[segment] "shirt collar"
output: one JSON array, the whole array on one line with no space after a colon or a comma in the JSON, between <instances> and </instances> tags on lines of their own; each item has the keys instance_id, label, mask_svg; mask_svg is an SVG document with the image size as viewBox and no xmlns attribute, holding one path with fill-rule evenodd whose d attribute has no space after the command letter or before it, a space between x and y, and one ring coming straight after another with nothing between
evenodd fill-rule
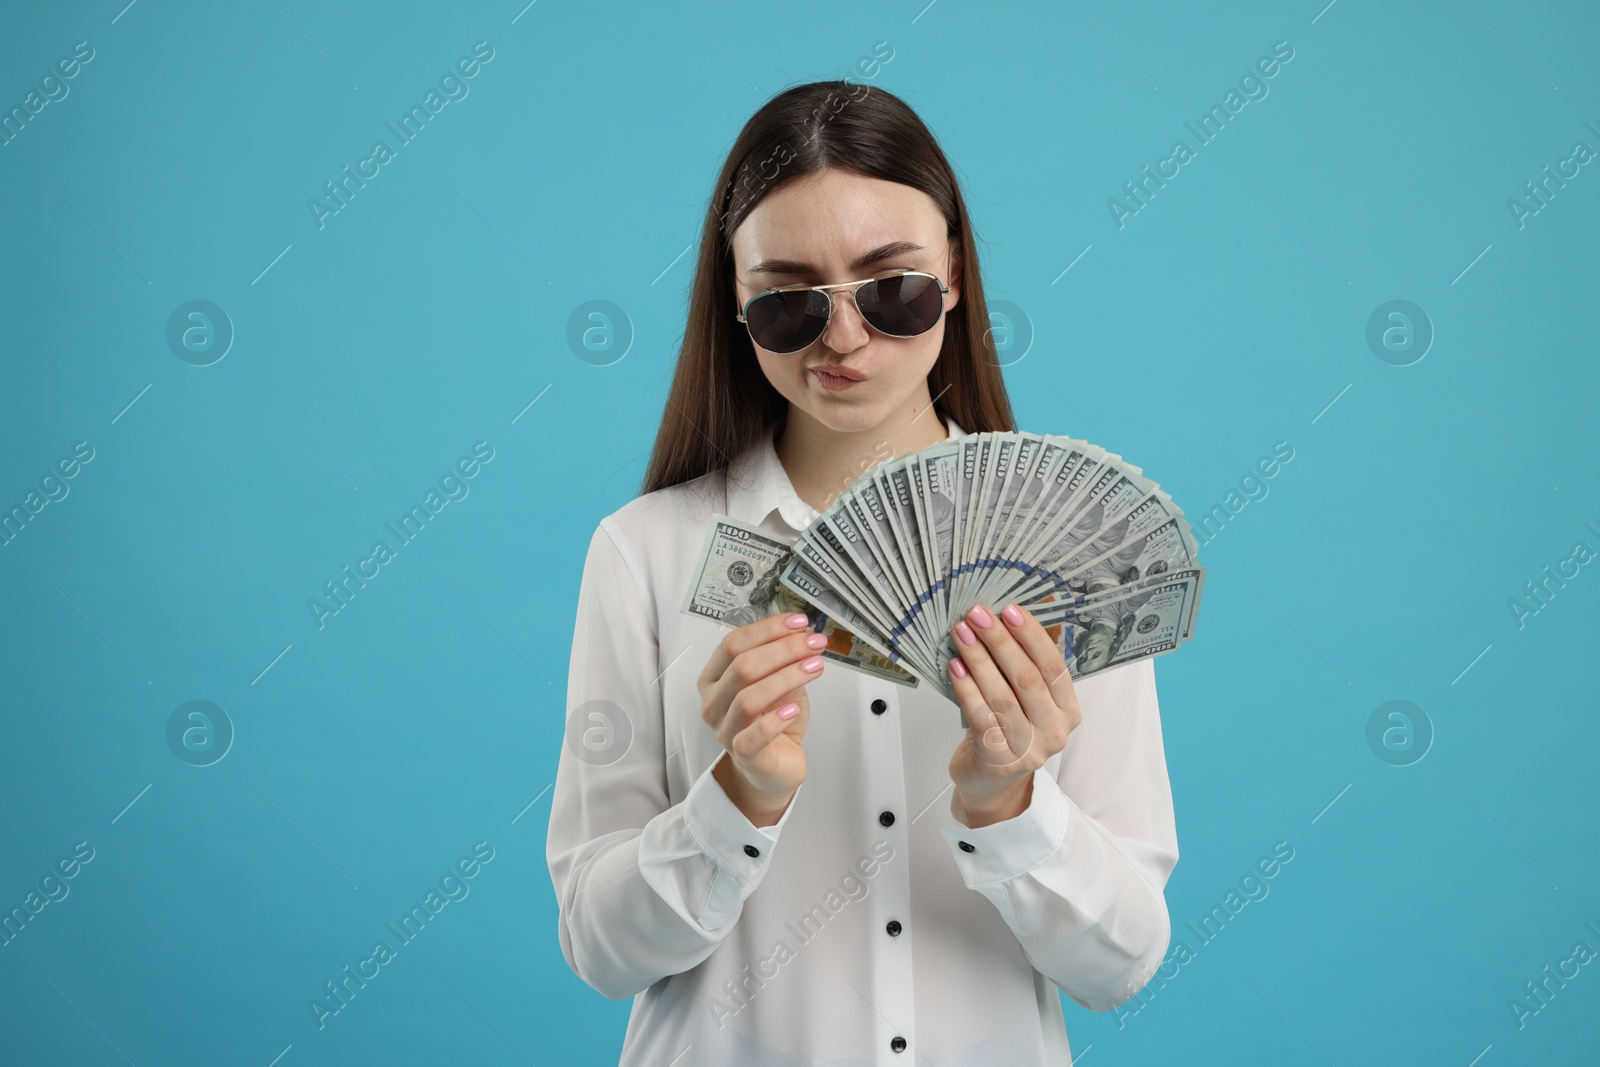
<instances>
[{"instance_id":1,"label":"shirt collar","mask_svg":"<svg viewBox=\"0 0 1600 1067\"><path fill-rule=\"evenodd\" d=\"M753 526L760 526L775 509L790 528L798 532L807 528L820 514L797 495L790 479L774 449L777 423L768 426L763 437L732 462L727 471L727 516ZM949 438L964 436L965 432L954 419L946 417L945 421Z\"/></svg>"}]
</instances>

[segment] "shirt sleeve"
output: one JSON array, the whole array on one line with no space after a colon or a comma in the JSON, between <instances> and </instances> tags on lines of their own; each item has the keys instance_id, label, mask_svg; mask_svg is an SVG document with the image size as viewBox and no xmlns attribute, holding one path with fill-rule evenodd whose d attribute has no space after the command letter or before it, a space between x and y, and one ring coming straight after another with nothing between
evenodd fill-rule
<instances>
[{"instance_id":1,"label":"shirt sleeve","mask_svg":"<svg viewBox=\"0 0 1600 1067\"><path fill-rule=\"evenodd\" d=\"M799 796L799 790L775 826L756 828L727 796L707 766L677 805L668 802L664 718L656 631L632 551L609 518L592 535L580 584L566 695L566 728L555 781L547 840L547 860L557 900L559 945L570 968L589 985L612 1000L635 995L663 977L685 971L705 960L732 930L745 901L764 878L780 833Z\"/></svg>"},{"instance_id":2,"label":"shirt sleeve","mask_svg":"<svg viewBox=\"0 0 1600 1067\"><path fill-rule=\"evenodd\" d=\"M1056 775L1045 767L1035 770L1029 807L1011 819L977 828L967 827L955 793L940 825L965 884L993 902L1035 968L1081 1006L1100 1012L1131 1000L1161 965L1172 931L1163 889L1178 858L1171 790L1164 755L1152 659L1147 658L1109 671L1093 705L1081 703L1082 718L1063 750Z\"/></svg>"}]
</instances>

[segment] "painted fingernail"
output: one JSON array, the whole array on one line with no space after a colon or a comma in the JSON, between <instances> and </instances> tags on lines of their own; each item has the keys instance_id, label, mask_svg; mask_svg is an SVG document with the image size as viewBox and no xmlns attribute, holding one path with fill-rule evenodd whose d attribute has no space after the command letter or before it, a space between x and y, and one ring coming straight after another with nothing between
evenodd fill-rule
<instances>
[{"instance_id":1,"label":"painted fingernail","mask_svg":"<svg viewBox=\"0 0 1600 1067\"><path fill-rule=\"evenodd\" d=\"M1008 623L1014 626L1022 626L1025 620L1023 613L1015 604L1007 606L1002 612L1002 615Z\"/></svg>"},{"instance_id":2,"label":"painted fingernail","mask_svg":"<svg viewBox=\"0 0 1600 1067\"><path fill-rule=\"evenodd\" d=\"M992 624L993 618L987 610L981 605L975 605L968 613L968 618L976 625L981 628L987 628Z\"/></svg>"},{"instance_id":3,"label":"painted fingernail","mask_svg":"<svg viewBox=\"0 0 1600 1067\"><path fill-rule=\"evenodd\" d=\"M953 674L959 678L967 678L969 674L968 670L963 661L958 657L951 659L951 669Z\"/></svg>"},{"instance_id":4,"label":"painted fingernail","mask_svg":"<svg viewBox=\"0 0 1600 1067\"><path fill-rule=\"evenodd\" d=\"M777 712L779 718L785 720L791 719L798 714L800 709L798 703L791 703L786 705Z\"/></svg>"},{"instance_id":5,"label":"painted fingernail","mask_svg":"<svg viewBox=\"0 0 1600 1067\"><path fill-rule=\"evenodd\" d=\"M807 636L805 640L806 645L813 649L822 649L827 643L827 637L820 633L814 633Z\"/></svg>"},{"instance_id":6,"label":"painted fingernail","mask_svg":"<svg viewBox=\"0 0 1600 1067\"><path fill-rule=\"evenodd\" d=\"M958 622L954 628L958 638L963 643L970 646L977 644L977 638L969 626L964 622Z\"/></svg>"},{"instance_id":7,"label":"painted fingernail","mask_svg":"<svg viewBox=\"0 0 1600 1067\"><path fill-rule=\"evenodd\" d=\"M795 629L799 629L805 626L809 621L807 615L803 613L794 613L785 618L785 624L790 628Z\"/></svg>"},{"instance_id":8,"label":"painted fingernail","mask_svg":"<svg viewBox=\"0 0 1600 1067\"><path fill-rule=\"evenodd\" d=\"M814 673L822 669L823 663L822 658L813 656L801 662L802 669L809 673Z\"/></svg>"}]
</instances>

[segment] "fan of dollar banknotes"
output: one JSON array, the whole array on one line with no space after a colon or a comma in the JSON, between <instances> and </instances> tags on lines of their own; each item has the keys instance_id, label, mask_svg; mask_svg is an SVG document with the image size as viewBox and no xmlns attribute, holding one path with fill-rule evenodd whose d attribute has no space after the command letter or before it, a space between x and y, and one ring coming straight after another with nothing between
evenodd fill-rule
<instances>
[{"instance_id":1,"label":"fan of dollar banknotes","mask_svg":"<svg viewBox=\"0 0 1600 1067\"><path fill-rule=\"evenodd\" d=\"M926 680L955 702L946 667L958 651L950 630L975 603L997 609L1015 602L1036 616L1058 645L1072 678L1174 650L1193 633L1205 571L1197 562L1198 545L1178 506L1141 469L1084 440L1021 432L982 432L948 439L865 471L791 543L722 515L715 518L682 610L736 627L778 612L804 611L829 640L824 657L909 687Z\"/></svg>"}]
</instances>

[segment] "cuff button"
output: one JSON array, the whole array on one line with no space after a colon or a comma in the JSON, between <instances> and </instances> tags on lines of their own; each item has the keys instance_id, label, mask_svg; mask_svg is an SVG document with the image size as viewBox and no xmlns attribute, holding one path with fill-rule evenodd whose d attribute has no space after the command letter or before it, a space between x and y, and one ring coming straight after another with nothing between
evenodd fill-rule
<instances>
[{"instance_id":1,"label":"cuff button","mask_svg":"<svg viewBox=\"0 0 1600 1067\"><path fill-rule=\"evenodd\" d=\"M958 845L962 851L970 853L975 851L975 847L969 843L963 840L964 841L958 841Z\"/></svg>"},{"instance_id":2,"label":"cuff button","mask_svg":"<svg viewBox=\"0 0 1600 1067\"><path fill-rule=\"evenodd\" d=\"M759 856L759 849L752 845L744 845L744 851L746 855L752 858L755 858Z\"/></svg>"}]
</instances>

